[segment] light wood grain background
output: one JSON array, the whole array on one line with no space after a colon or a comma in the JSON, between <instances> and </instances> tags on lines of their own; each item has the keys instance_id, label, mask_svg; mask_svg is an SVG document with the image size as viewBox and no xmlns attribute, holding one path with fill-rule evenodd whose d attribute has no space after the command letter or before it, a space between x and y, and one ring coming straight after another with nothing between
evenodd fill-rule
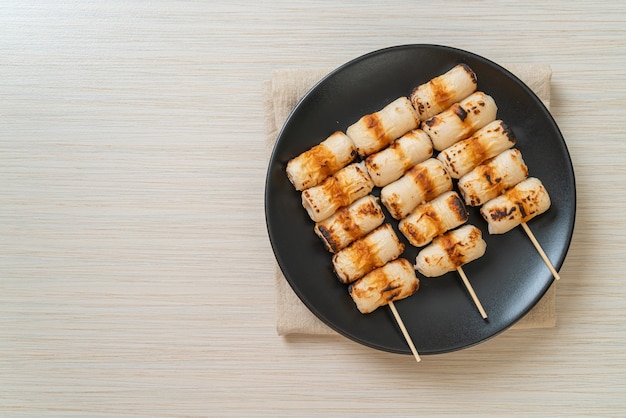
<instances>
[{"instance_id":1,"label":"light wood grain background","mask_svg":"<svg viewBox=\"0 0 626 418\"><path fill-rule=\"evenodd\" d=\"M626 370L625 207L626 3L582 1L383 2L263 1L65 1L56 2L0 1L0 416L223 416L284 415L357 416L419 415L620 416L626 412ZM424 359L418 368L411 357L374 351L340 337L277 337L275 330L273 259L264 224L263 193L265 170L261 85L274 69L339 65L373 49L408 43L436 43L467 49L499 62L549 63L553 69L551 110L567 141L576 172L578 198L575 236L557 288L557 328L510 331L472 349Z\"/></svg>"}]
</instances>

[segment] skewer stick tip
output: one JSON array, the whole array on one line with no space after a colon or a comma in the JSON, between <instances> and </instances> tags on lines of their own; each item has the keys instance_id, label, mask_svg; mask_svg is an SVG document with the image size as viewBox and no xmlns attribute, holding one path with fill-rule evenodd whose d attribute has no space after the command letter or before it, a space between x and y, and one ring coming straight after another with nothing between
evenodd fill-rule
<instances>
[{"instance_id":1,"label":"skewer stick tip","mask_svg":"<svg viewBox=\"0 0 626 418\"><path fill-rule=\"evenodd\" d=\"M543 260L546 265L549 269L556 281L560 280L560 276L548 258L543 249L528 226L524 221L521 225Z\"/></svg>"},{"instance_id":2,"label":"skewer stick tip","mask_svg":"<svg viewBox=\"0 0 626 418\"><path fill-rule=\"evenodd\" d=\"M395 319L403 334L416 361L419 363L421 359L408 332L392 300L388 304L393 314Z\"/></svg>"},{"instance_id":3,"label":"skewer stick tip","mask_svg":"<svg viewBox=\"0 0 626 418\"><path fill-rule=\"evenodd\" d=\"M487 314L482 305L468 279L464 271L460 265L457 270L468 291L481 315L484 320L488 318Z\"/></svg>"}]
</instances>

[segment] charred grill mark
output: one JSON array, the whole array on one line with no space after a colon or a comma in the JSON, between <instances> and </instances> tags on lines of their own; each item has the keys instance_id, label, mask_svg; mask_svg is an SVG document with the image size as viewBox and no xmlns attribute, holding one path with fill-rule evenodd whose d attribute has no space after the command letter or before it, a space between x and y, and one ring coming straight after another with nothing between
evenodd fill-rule
<instances>
[{"instance_id":1,"label":"charred grill mark","mask_svg":"<svg viewBox=\"0 0 626 418\"><path fill-rule=\"evenodd\" d=\"M380 260L371 245L367 240L359 240L352 243L348 248L350 254L350 258L355 261L355 267L356 265L360 271L370 271L374 268L380 265Z\"/></svg>"},{"instance_id":2,"label":"charred grill mark","mask_svg":"<svg viewBox=\"0 0 626 418\"><path fill-rule=\"evenodd\" d=\"M463 221L464 222L468 220L469 214L467 210L460 197L456 193L449 198L447 202L449 207L459 221Z\"/></svg>"},{"instance_id":3,"label":"charred grill mark","mask_svg":"<svg viewBox=\"0 0 626 418\"><path fill-rule=\"evenodd\" d=\"M489 215L492 220L498 222L496 221L501 221L505 219L511 219L510 217L512 216L517 209L517 208L518 207L514 206L510 208L504 207L497 207L490 210Z\"/></svg>"},{"instance_id":4,"label":"charred grill mark","mask_svg":"<svg viewBox=\"0 0 626 418\"><path fill-rule=\"evenodd\" d=\"M434 116L424 121L424 124L428 126L428 127L432 127L436 125L441 123L440 119L436 116Z\"/></svg>"},{"instance_id":5,"label":"charred grill mark","mask_svg":"<svg viewBox=\"0 0 626 418\"><path fill-rule=\"evenodd\" d=\"M317 230L322 237L323 238L323 242L328 250L334 253L339 250L339 242L336 240L332 230L323 225L318 225Z\"/></svg>"},{"instance_id":6,"label":"charred grill mark","mask_svg":"<svg viewBox=\"0 0 626 418\"><path fill-rule=\"evenodd\" d=\"M330 177L322 183L322 187L326 196L328 196L330 201L334 203L339 207L349 204L349 196L345 193L343 188L339 182L336 177ZM315 208L316 211L319 212L319 208Z\"/></svg>"},{"instance_id":7,"label":"charred grill mark","mask_svg":"<svg viewBox=\"0 0 626 418\"><path fill-rule=\"evenodd\" d=\"M414 239L415 241L419 240L420 234L421 236L419 229L415 227L416 226L412 223L407 223L409 222L402 224L402 232L409 237L412 238L411 243Z\"/></svg>"},{"instance_id":8,"label":"charred grill mark","mask_svg":"<svg viewBox=\"0 0 626 418\"><path fill-rule=\"evenodd\" d=\"M452 236L452 234L448 234L442 235L437 238L437 242L445 252L449 259L451 264L456 268L465 264L467 258L466 257L467 249L472 247L476 241L478 241L481 237L481 232L476 227L470 231L465 240L459 241Z\"/></svg>"},{"instance_id":9,"label":"charred grill mark","mask_svg":"<svg viewBox=\"0 0 626 418\"><path fill-rule=\"evenodd\" d=\"M496 169L491 165L484 165L479 169L482 171L482 175L485 179L488 185L492 187L499 185L502 181L502 177L499 177Z\"/></svg>"},{"instance_id":10,"label":"charred grill mark","mask_svg":"<svg viewBox=\"0 0 626 418\"><path fill-rule=\"evenodd\" d=\"M411 175L415 183L422 192L424 196L424 200L432 200L431 196L434 198L432 195L436 193L435 184L431 175L427 167L421 166L416 166L411 169Z\"/></svg>"},{"instance_id":11,"label":"charred grill mark","mask_svg":"<svg viewBox=\"0 0 626 418\"><path fill-rule=\"evenodd\" d=\"M520 151L515 149L510 155L512 160L514 164L521 168L524 175L524 179L528 174L528 168L524 162L522 158L521 153Z\"/></svg>"},{"instance_id":12,"label":"charred grill mark","mask_svg":"<svg viewBox=\"0 0 626 418\"><path fill-rule=\"evenodd\" d=\"M452 236L448 234L449 235L443 235L439 237L439 245L443 248L449 259L452 265L456 267L463 265L464 256L462 251L459 251L458 244L456 240Z\"/></svg>"},{"instance_id":13,"label":"charred grill mark","mask_svg":"<svg viewBox=\"0 0 626 418\"><path fill-rule=\"evenodd\" d=\"M424 216L430 219L435 224L439 226L442 222L440 217L436 210L431 206L433 205L428 205L425 210L422 216Z\"/></svg>"},{"instance_id":14,"label":"charred grill mark","mask_svg":"<svg viewBox=\"0 0 626 418\"><path fill-rule=\"evenodd\" d=\"M397 289L399 290L392 292L388 294L386 294L386 299L387 303L396 300L396 298L398 298L401 293L401 289ZM390 291L386 291L385 293L389 292Z\"/></svg>"},{"instance_id":15,"label":"charred grill mark","mask_svg":"<svg viewBox=\"0 0 626 418\"><path fill-rule=\"evenodd\" d=\"M339 209L337 213L337 219L336 221L341 227L350 237L354 238L360 235L361 231L360 227L356 223L350 213L349 209L347 207Z\"/></svg>"},{"instance_id":16,"label":"charred grill mark","mask_svg":"<svg viewBox=\"0 0 626 418\"><path fill-rule=\"evenodd\" d=\"M341 167L334 153L327 147L323 144L318 144L309 150L308 159L308 163L313 167L317 167L319 172L319 177L326 177L334 173Z\"/></svg>"},{"instance_id":17,"label":"charred grill mark","mask_svg":"<svg viewBox=\"0 0 626 418\"><path fill-rule=\"evenodd\" d=\"M381 175L377 172L378 168L378 164L375 163L374 158L371 157L373 156L369 156L365 161L366 166L372 170L367 170L370 172L376 172L377 175Z\"/></svg>"},{"instance_id":18,"label":"charred grill mark","mask_svg":"<svg viewBox=\"0 0 626 418\"><path fill-rule=\"evenodd\" d=\"M320 213L320 208L316 205L314 200L312 198L310 190L307 189L302 192L303 199L303 203L305 200L312 211L313 210L316 213ZM318 187L324 187L325 184L328 184L328 179L323 183Z\"/></svg>"},{"instance_id":19,"label":"charred grill mark","mask_svg":"<svg viewBox=\"0 0 626 418\"><path fill-rule=\"evenodd\" d=\"M471 107L470 112L474 114L475 115L479 115L481 112L481 108L483 108L487 105L486 104L484 101L480 100L475 105Z\"/></svg>"},{"instance_id":20,"label":"charred grill mark","mask_svg":"<svg viewBox=\"0 0 626 418\"><path fill-rule=\"evenodd\" d=\"M466 64L464 63L460 63L462 64L459 64L470 76L473 84L477 85L477 77L473 70Z\"/></svg>"},{"instance_id":21,"label":"charred grill mark","mask_svg":"<svg viewBox=\"0 0 626 418\"><path fill-rule=\"evenodd\" d=\"M390 141L380 118L376 113L372 113L363 117L366 128L372 133L374 138L378 141L386 144Z\"/></svg>"},{"instance_id":22,"label":"charred grill mark","mask_svg":"<svg viewBox=\"0 0 626 418\"><path fill-rule=\"evenodd\" d=\"M541 189L537 190L518 190L517 188L513 188L504 193L510 201L519 209L522 223L524 222L532 217L537 211L539 204L542 191Z\"/></svg>"},{"instance_id":23,"label":"charred grill mark","mask_svg":"<svg viewBox=\"0 0 626 418\"><path fill-rule=\"evenodd\" d=\"M501 122L500 125L502 127L503 133L512 143L515 143L516 142L516 138L514 133L508 125L503 122Z\"/></svg>"},{"instance_id":24,"label":"charred grill mark","mask_svg":"<svg viewBox=\"0 0 626 418\"><path fill-rule=\"evenodd\" d=\"M361 217L376 217L381 216L382 212L382 211L379 206L373 203L374 202L370 202L367 204L359 207L357 212L357 216Z\"/></svg>"},{"instance_id":25,"label":"charred grill mark","mask_svg":"<svg viewBox=\"0 0 626 418\"><path fill-rule=\"evenodd\" d=\"M398 200L396 199L395 199L393 200L388 201L389 208L391 213L393 213L395 219L402 215L402 206Z\"/></svg>"},{"instance_id":26,"label":"charred grill mark","mask_svg":"<svg viewBox=\"0 0 626 418\"><path fill-rule=\"evenodd\" d=\"M321 237L328 250L335 253L343 248L342 243L342 237L348 236L350 242L364 234L356 220L357 218L370 217L375 218L383 216L381 210L375 205L369 202L365 205L361 205L353 216L348 207L341 208L336 212L334 221L328 226L321 223L316 224L316 230Z\"/></svg>"},{"instance_id":27,"label":"charred grill mark","mask_svg":"<svg viewBox=\"0 0 626 418\"><path fill-rule=\"evenodd\" d=\"M336 196L339 206L344 206L349 204L357 197L363 196L362 190L370 191L373 186L372 181L366 169L360 165L357 165L352 167L354 174L343 173L340 175L335 176L338 182L338 188L333 191L337 192L341 192L331 196Z\"/></svg>"},{"instance_id":28,"label":"charred grill mark","mask_svg":"<svg viewBox=\"0 0 626 418\"><path fill-rule=\"evenodd\" d=\"M394 283L389 283L387 286L382 289L381 288L381 293L385 293L386 292L392 291L399 288L399 286L397 285L392 284Z\"/></svg>"},{"instance_id":29,"label":"charred grill mark","mask_svg":"<svg viewBox=\"0 0 626 418\"><path fill-rule=\"evenodd\" d=\"M458 118L463 122L464 122L468 114L466 110L461 106L458 104L456 104L451 107L451 109Z\"/></svg>"},{"instance_id":30,"label":"charred grill mark","mask_svg":"<svg viewBox=\"0 0 626 418\"><path fill-rule=\"evenodd\" d=\"M437 103L445 105L450 101L454 91L445 83L445 79L437 77L433 79L429 82L431 88L435 103Z\"/></svg>"},{"instance_id":31,"label":"charred grill mark","mask_svg":"<svg viewBox=\"0 0 626 418\"><path fill-rule=\"evenodd\" d=\"M425 241L429 240L434 236L444 232L442 220L430 203L422 207L418 218L410 222L403 222L401 229L413 246L420 247L425 245ZM421 224L422 228L416 227Z\"/></svg>"},{"instance_id":32,"label":"charred grill mark","mask_svg":"<svg viewBox=\"0 0 626 418\"><path fill-rule=\"evenodd\" d=\"M470 158L469 159L474 162L479 163L485 160L488 156L488 151L481 140L477 137L473 137L472 140L468 140L465 144L466 145L465 150Z\"/></svg>"},{"instance_id":33,"label":"charred grill mark","mask_svg":"<svg viewBox=\"0 0 626 418\"><path fill-rule=\"evenodd\" d=\"M413 165L411 160L409 156L405 152L401 146L400 141L395 141L388 147L393 151L395 155L401 163L404 171L408 169ZM417 138L416 136L412 136L413 138Z\"/></svg>"},{"instance_id":34,"label":"charred grill mark","mask_svg":"<svg viewBox=\"0 0 626 418\"><path fill-rule=\"evenodd\" d=\"M392 150L396 150L400 151L401 149L399 141L397 141L397 140L390 144L388 148Z\"/></svg>"},{"instance_id":35,"label":"charred grill mark","mask_svg":"<svg viewBox=\"0 0 626 418\"><path fill-rule=\"evenodd\" d=\"M419 95L420 86L416 86L412 91L409 97L412 104L415 110L417 111L418 115L421 115L425 113L426 107L424 103L420 100L420 93Z\"/></svg>"}]
</instances>

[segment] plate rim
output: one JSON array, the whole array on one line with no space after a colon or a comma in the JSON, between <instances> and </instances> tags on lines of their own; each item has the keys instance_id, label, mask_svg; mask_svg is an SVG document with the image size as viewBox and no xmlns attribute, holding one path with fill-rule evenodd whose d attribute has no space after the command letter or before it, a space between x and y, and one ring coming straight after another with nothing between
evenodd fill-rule
<instances>
[{"instance_id":1,"label":"plate rim","mask_svg":"<svg viewBox=\"0 0 626 418\"><path fill-rule=\"evenodd\" d=\"M362 345L385 352L411 355L409 348L403 349L395 349L388 347L382 347L347 332L335 324L319 311L307 298L289 276L285 269L282 257L276 249L276 244L269 220L269 185L272 175L272 164L276 159L276 153L280 140L288 126L290 120L316 91L322 85L337 74L372 57L393 51L421 49L429 49L433 51L447 51L463 56L468 56L492 66L512 80L528 94L541 108L542 113L546 115L557 134L560 146L563 150L566 158L568 175L573 180L571 221L567 227L567 234L566 239L562 241L562 254L555 264L555 269L560 270L567 256L574 234L577 209L577 197L576 178L572 160L563 135L554 117L548 108L532 89L517 76L501 65L494 61L472 52L460 48L438 44L422 43L411 43L385 47L368 52L351 59L335 68L312 85L300 99L289 113L276 137L267 163L264 190L264 212L267 232L275 259L278 266L287 282L298 298L312 314L327 326L343 336ZM459 351L478 345L499 335L514 325L533 309L556 281L552 276L544 288L537 293L533 301L527 306L507 325L485 337L468 344L436 351L420 352L420 355L435 355Z\"/></svg>"}]
</instances>

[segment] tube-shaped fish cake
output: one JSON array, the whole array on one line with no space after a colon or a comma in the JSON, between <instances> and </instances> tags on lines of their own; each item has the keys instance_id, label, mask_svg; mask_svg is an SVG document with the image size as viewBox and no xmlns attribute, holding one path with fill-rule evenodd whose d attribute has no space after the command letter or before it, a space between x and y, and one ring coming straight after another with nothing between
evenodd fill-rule
<instances>
[{"instance_id":1,"label":"tube-shaped fish cake","mask_svg":"<svg viewBox=\"0 0 626 418\"><path fill-rule=\"evenodd\" d=\"M365 163L368 172L374 183L378 187L382 187L398 179L411 167L431 157L433 153L433 149L431 141L427 134L418 128L407 133L392 143L389 147L367 157Z\"/></svg>"},{"instance_id":2,"label":"tube-shaped fish cake","mask_svg":"<svg viewBox=\"0 0 626 418\"><path fill-rule=\"evenodd\" d=\"M382 202L395 219L401 219L405 217L421 203L431 200L442 193L451 190L453 186L451 178L440 161L434 158L429 159L416 165L410 169L399 179L382 188L380 194Z\"/></svg>"},{"instance_id":3,"label":"tube-shaped fish cake","mask_svg":"<svg viewBox=\"0 0 626 418\"><path fill-rule=\"evenodd\" d=\"M342 283L350 283L355 281L362 277L374 269L400 256L404 249L404 245L399 240L391 225L387 223L379 227L364 237L355 241L347 247L338 252L333 256L332 261L335 273Z\"/></svg>"},{"instance_id":4,"label":"tube-shaped fish cake","mask_svg":"<svg viewBox=\"0 0 626 418\"><path fill-rule=\"evenodd\" d=\"M354 160L356 156L356 151L352 140L342 132L338 131L329 136L326 140L290 160L287 164L286 170L288 178L297 190L301 191L317 185L329 176L333 174Z\"/></svg>"},{"instance_id":5,"label":"tube-shaped fish cake","mask_svg":"<svg viewBox=\"0 0 626 418\"><path fill-rule=\"evenodd\" d=\"M439 113L453 104L460 101L475 91L477 87L477 80L476 75L468 65L464 64L459 64L440 76L435 77L426 83L420 85L413 90L410 96L410 99L417 113L420 120L425 120Z\"/></svg>"},{"instance_id":6,"label":"tube-shaped fish cake","mask_svg":"<svg viewBox=\"0 0 626 418\"><path fill-rule=\"evenodd\" d=\"M419 287L419 281L417 278L413 267L409 261L403 258L399 258L389 262L383 266L374 270L348 287L348 291L360 312L364 314L370 313L379 307L386 305L391 302L405 298L415 293Z\"/></svg>"},{"instance_id":7,"label":"tube-shaped fish cake","mask_svg":"<svg viewBox=\"0 0 626 418\"><path fill-rule=\"evenodd\" d=\"M476 132L470 137L460 141L442 151L437 157L442 162L452 178L458 179L479 165L515 145L515 138L512 132L504 122L498 120L490 123Z\"/></svg>"},{"instance_id":8,"label":"tube-shaped fish cake","mask_svg":"<svg viewBox=\"0 0 626 418\"><path fill-rule=\"evenodd\" d=\"M316 223L314 229L315 233L319 236L327 250L334 253L344 248L355 240L364 236L379 226L384 222L385 216L382 209L378 203L377 198L371 195L368 195L359 199L350 205L338 209L334 214L320 222Z\"/></svg>"},{"instance_id":9,"label":"tube-shaped fish cake","mask_svg":"<svg viewBox=\"0 0 626 418\"><path fill-rule=\"evenodd\" d=\"M399 229L413 246L420 247L424 246L431 242L433 238L441 234L462 224L468 220L468 213L459 195L455 191L450 191L442 194L431 201L421 204L406 217L399 222Z\"/></svg>"},{"instance_id":10,"label":"tube-shaped fish cake","mask_svg":"<svg viewBox=\"0 0 626 418\"><path fill-rule=\"evenodd\" d=\"M368 174L363 162L348 165L323 181L320 185L309 188L302 192L302 204L313 221L319 222L334 214L337 209L350 204L360 198L370 193L374 186L372 181Z\"/></svg>"},{"instance_id":11,"label":"tube-shaped fish cake","mask_svg":"<svg viewBox=\"0 0 626 418\"><path fill-rule=\"evenodd\" d=\"M488 230L490 234L502 234L509 231L523 222L527 222L536 216L543 213L548 210L551 204L550 198L545 188L539 179L530 177L506 191L501 195L485 203L480 210L481 214L488 224Z\"/></svg>"},{"instance_id":12,"label":"tube-shaped fish cake","mask_svg":"<svg viewBox=\"0 0 626 418\"><path fill-rule=\"evenodd\" d=\"M346 132L347 136L351 138L360 156L364 157L385 148L389 144L409 131L417 128L419 123L415 111L407 97L400 97L386 106L378 112L366 115L347 128Z\"/></svg>"},{"instance_id":13,"label":"tube-shaped fish cake","mask_svg":"<svg viewBox=\"0 0 626 418\"><path fill-rule=\"evenodd\" d=\"M496 119L497 107L495 102L492 97L482 92L475 92L466 98L440 113L426 120L422 124L422 128L429 136L432 141L434 149L440 151L467 137Z\"/></svg>"},{"instance_id":14,"label":"tube-shaped fish cake","mask_svg":"<svg viewBox=\"0 0 626 418\"><path fill-rule=\"evenodd\" d=\"M472 206L481 206L486 202L498 196L504 191L520 182L526 178L528 174L528 168L523 160L521 152L516 149L510 149L504 151L500 154L484 164L480 165L459 179L458 183L458 187L464 198L466 204Z\"/></svg>"},{"instance_id":15,"label":"tube-shaped fish cake","mask_svg":"<svg viewBox=\"0 0 626 418\"><path fill-rule=\"evenodd\" d=\"M421 250L417 255L415 268L422 274L427 277L437 277L454 270L474 260L483 256L486 250L486 243L482 238L482 234L479 228L472 225L465 225L457 229L450 231L435 238L432 243Z\"/></svg>"}]
</instances>

